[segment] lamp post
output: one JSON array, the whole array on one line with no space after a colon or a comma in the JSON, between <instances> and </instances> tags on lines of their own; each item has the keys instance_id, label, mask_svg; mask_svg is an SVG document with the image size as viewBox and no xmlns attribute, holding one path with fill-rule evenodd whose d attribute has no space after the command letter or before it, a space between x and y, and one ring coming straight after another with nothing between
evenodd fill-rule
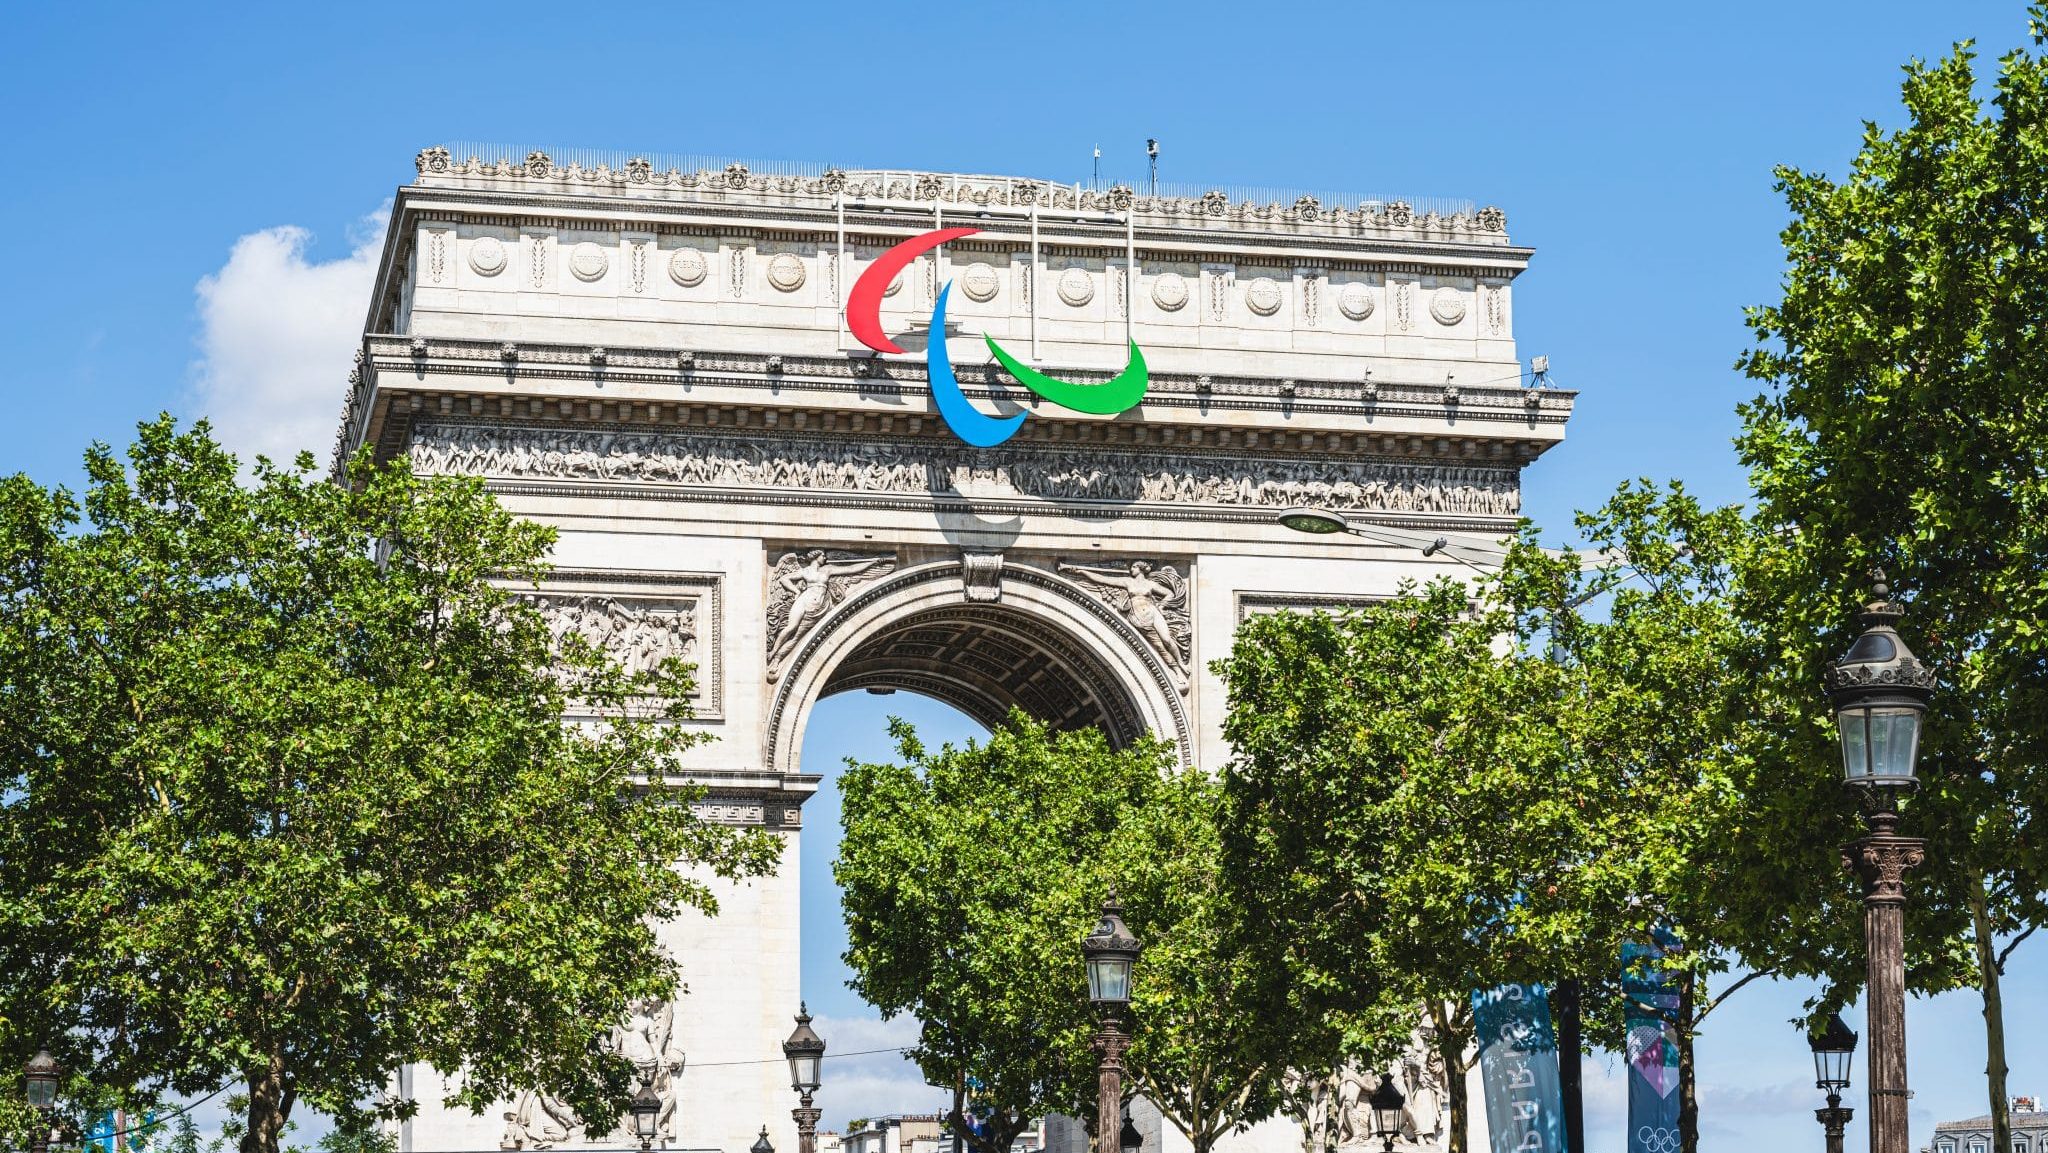
<instances>
[{"instance_id":1,"label":"lamp post","mask_svg":"<svg viewBox=\"0 0 2048 1153\"><path fill-rule=\"evenodd\" d=\"M820 1064L826 1049L826 1042L813 1031L806 1004L800 1002L800 1011L796 1018L796 1028L782 1046L790 1068L792 1088L800 1096L800 1106L791 1113L797 1124L799 1139L799 1153L815 1153L815 1133L822 1111L813 1106L813 1095L821 1085Z\"/></svg>"},{"instance_id":2,"label":"lamp post","mask_svg":"<svg viewBox=\"0 0 2048 1153\"><path fill-rule=\"evenodd\" d=\"M649 1150L657 1133L663 1102L653 1089L651 1080L643 1080L640 1087L631 1100L629 1110L632 1127L643 1152Z\"/></svg>"},{"instance_id":3,"label":"lamp post","mask_svg":"<svg viewBox=\"0 0 2048 1153\"><path fill-rule=\"evenodd\" d=\"M1857 791L1869 834L1842 849L1843 862L1863 881L1867 956L1869 1125L1871 1153L1909 1153L1904 1006L1903 910L1905 873L1925 861L1926 841L1898 834L1898 794L1916 786L1915 766L1924 714L1935 687L1934 674L1912 654L1894 629L1904 607L1890 600L1883 572L1874 572L1872 598L1858 618L1864 629L1845 655L1826 672L1825 685L1838 724L1846 783Z\"/></svg>"},{"instance_id":4,"label":"lamp post","mask_svg":"<svg viewBox=\"0 0 2048 1153\"><path fill-rule=\"evenodd\" d=\"M61 1072L59 1064L46 1049L40 1049L24 1066L24 1089L26 1101L36 1112L37 1126L31 1141L31 1153L43 1153L47 1150L50 1127L48 1117L54 1109Z\"/></svg>"},{"instance_id":5,"label":"lamp post","mask_svg":"<svg viewBox=\"0 0 2048 1153\"><path fill-rule=\"evenodd\" d=\"M1815 1063L1816 1086L1826 1092L1827 1106L1816 1111L1816 1118L1825 1128L1827 1153L1842 1153L1845 1127L1853 1116L1853 1110L1841 1106L1841 1094L1850 1084L1850 1067L1858 1036L1846 1026L1838 1014L1833 1014L1823 1032L1809 1038Z\"/></svg>"},{"instance_id":6,"label":"lamp post","mask_svg":"<svg viewBox=\"0 0 2048 1153\"><path fill-rule=\"evenodd\" d=\"M1099 1014L1101 1026L1092 1041L1099 1058L1098 1116L1096 1130L1098 1153L1106 1153L1121 1133L1121 1100L1122 1058L1130 1040L1121 1027L1120 1015L1130 1002L1132 968L1143 947L1122 920L1122 909L1112 888L1095 929L1080 943L1085 961L1090 1000Z\"/></svg>"},{"instance_id":7,"label":"lamp post","mask_svg":"<svg viewBox=\"0 0 2048 1153\"><path fill-rule=\"evenodd\" d=\"M1394 1083L1390 1074L1383 1072L1380 1081L1368 1098L1375 1134L1382 1139L1386 1153L1392 1153L1395 1141L1399 1134L1405 1105L1405 1097Z\"/></svg>"}]
</instances>

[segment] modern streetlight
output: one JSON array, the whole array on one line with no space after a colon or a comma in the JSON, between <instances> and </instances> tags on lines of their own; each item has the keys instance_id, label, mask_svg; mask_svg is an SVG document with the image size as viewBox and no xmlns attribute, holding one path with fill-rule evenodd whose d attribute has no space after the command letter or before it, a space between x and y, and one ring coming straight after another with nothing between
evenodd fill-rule
<instances>
[{"instance_id":1,"label":"modern streetlight","mask_svg":"<svg viewBox=\"0 0 2048 1153\"><path fill-rule=\"evenodd\" d=\"M1904 608L1892 600L1882 571L1874 572L1872 598L1858 618L1865 631L1826 673L1825 686L1836 716L1846 782L1858 792L1869 834L1842 849L1843 862L1863 881L1867 956L1868 1027L1872 1034L1868 1055L1870 1153L1909 1153L1904 1005L1903 910L1905 902L1904 875L1925 860L1926 841L1898 834L1898 793L1917 786L1915 767L1923 718L1935 688L1935 674L1912 654L1894 628Z\"/></svg>"},{"instance_id":2,"label":"modern streetlight","mask_svg":"<svg viewBox=\"0 0 2048 1153\"><path fill-rule=\"evenodd\" d=\"M1121 1087L1123 1055L1130 1042L1121 1025L1121 1014L1131 1000L1131 974L1142 947L1123 921L1121 907L1112 888L1095 929L1080 942L1086 965L1089 996L1099 1015L1101 1026L1092 1041L1100 1059L1096 1134L1098 1149L1107 1151L1113 1134L1121 1135Z\"/></svg>"},{"instance_id":3,"label":"modern streetlight","mask_svg":"<svg viewBox=\"0 0 2048 1153\"><path fill-rule=\"evenodd\" d=\"M655 1092L650 1080L643 1080L640 1087L631 1100L629 1110L632 1127L643 1151L650 1150L657 1134L663 1102Z\"/></svg>"},{"instance_id":4,"label":"modern streetlight","mask_svg":"<svg viewBox=\"0 0 2048 1153\"><path fill-rule=\"evenodd\" d=\"M791 1112L798 1128L800 1153L815 1153L815 1133L822 1112L813 1105L813 1095L821 1085L820 1065L827 1044L811 1027L812 1018L807 1011L807 1005L800 1002L800 1011L796 1018L796 1028L782 1046L790 1068L792 1088L800 1096L800 1106Z\"/></svg>"},{"instance_id":5,"label":"modern streetlight","mask_svg":"<svg viewBox=\"0 0 2048 1153\"><path fill-rule=\"evenodd\" d=\"M1383 1072L1380 1081L1368 1098L1375 1134L1382 1139L1386 1153L1391 1153L1401 1128L1405 1097L1394 1083L1390 1074Z\"/></svg>"},{"instance_id":6,"label":"modern streetlight","mask_svg":"<svg viewBox=\"0 0 2048 1153\"><path fill-rule=\"evenodd\" d=\"M1850 1068L1858 1037L1842 1020L1839 1014L1833 1014L1823 1032L1809 1038L1816 1070L1816 1085L1826 1093L1827 1107L1815 1111L1817 1119L1825 1128L1827 1153L1842 1153L1845 1127L1853 1116L1853 1110L1841 1106L1841 1095L1850 1085Z\"/></svg>"},{"instance_id":7,"label":"modern streetlight","mask_svg":"<svg viewBox=\"0 0 2048 1153\"><path fill-rule=\"evenodd\" d=\"M26 1102L37 1112L37 1126L31 1141L31 1153L45 1153L48 1146L49 1129L48 1116L54 1110L61 1071L57 1060L45 1048L40 1050L24 1065L24 1087Z\"/></svg>"},{"instance_id":8,"label":"modern streetlight","mask_svg":"<svg viewBox=\"0 0 2048 1153\"><path fill-rule=\"evenodd\" d=\"M750 1148L749 1153L774 1153L774 1149L768 1135L767 1126L763 1125L757 1138Z\"/></svg>"}]
</instances>

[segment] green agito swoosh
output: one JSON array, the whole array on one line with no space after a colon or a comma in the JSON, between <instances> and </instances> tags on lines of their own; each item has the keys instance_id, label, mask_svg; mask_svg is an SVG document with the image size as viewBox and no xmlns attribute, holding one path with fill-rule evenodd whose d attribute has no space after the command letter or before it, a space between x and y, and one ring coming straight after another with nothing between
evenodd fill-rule
<instances>
[{"instance_id":1,"label":"green agito swoosh","mask_svg":"<svg viewBox=\"0 0 2048 1153\"><path fill-rule=\"evenodd\" d=\"M1100 415L1111 415L1123 412L1139 403L1146 393L1149 381L1146 364L1139 347L1132 341L1127 367L1113 379L1097 384L1081 384L1060 380L1035 371L1013 357L991 338L984 336L987 346L1007 372L1027 388L1047 400L1074 411Z\"/></svg>"}]
</instances>

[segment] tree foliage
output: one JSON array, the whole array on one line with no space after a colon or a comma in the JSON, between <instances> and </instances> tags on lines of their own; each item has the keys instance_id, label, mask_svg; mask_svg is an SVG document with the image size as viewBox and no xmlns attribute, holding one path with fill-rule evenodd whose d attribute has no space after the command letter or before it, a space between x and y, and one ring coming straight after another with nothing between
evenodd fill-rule
<instances>
[{"instance_id":1,"label":"tree foliage","mask_svg":"<svg viewBox=\"0 0 2048 1153\"><path fill-rule=\"evenodd\" d=\"M1982 990L1988 1029L1989 1089L1999 1148L2008 1144L1999 975L2007 953L2048 916L2048 840L2041 833L2048 778L2048 405L2048 328L2048 60L2041 54L2048 14L2032 9L2033 48L2003 56L1985 102L1969 44L1937 63L1911 63L1902 89L1905 124L1890 132L1870 123L1845 178L1781 168L1778 181L1793 215L1782 237L1788 261L1779 302L1749 312L1758 345L1741 363L1767 389L1745 408L1739 448L1755 489L1760 530L1772 546L1757 567L1750 611L1776 642L1776 657L1811 681L1839 650L1874 566L1882 565L1909 606L1901 629L1942 679L1922 743L1922 787L1905 827L1932 842L1928 863L1911 881L1922 950L1966 940L1974 949L1965 982Z\"/></svg>"},{"instance_id":2,"label":"tree foliage","mask_svg":"<svg viewBox=\"0 0 2048 1153\"><path fill-rule=\"evenodd\" d=\"M47 1042L68 1067L100 1084L188 1096L240 1082L249 1097L243 1153L271 1153L299 1100L350 1123L374 1109L392 1067L415 1060L462 1072L457 1101L478 1108L526 1084L550 1085L587 1116L621 1109L630 1093L625 1062L594 1054L629 999L673 994L678 970L656 943L649 921L715 905L703 875L756 875L773 866L773 840L707 826L691 814L688 790L635 788L665 775L700 737L676 722L688 671L675 665L636 679L573 634L557 644L519 587L541 578L552 532L509 515L473 480L418 478L359 456L346 487L259 462L248 485L202 424L180 431L168 417L143 425L125 464L103 445L88 452L85 499L15 476L0 482L0 1000L11 1063ZM595 720L565 724L570 702Z\"/></svg>"},{"instance_id":3,"label":"tree foliage","mask_svg":"<svg viewBox=\"0 0 2048 1153\"><path fill-rule=\"evenodd\" d=\"M932 1083L955 1088L954 1126L980 1153L1002 1153L1028 1120L1050 1109L1092 1118L1095 1061L1087 1042L1093 1027L1079 946L1112 886L1126 898L1126 919L1147 947L1136 971L1128 1060L1135 1084L1203 1151L1225 1134L1272 1112L1282 1066L1265 1059L1264 1023L1247 1011L1243 990L1262 977L1261 957L1221 947L1215 783L1197 771L1180 770L1169 745L1150 739L1115 750L1096 729L1061 733L1016 713L984 743L928 751L900 721L893 728L901 757L895 764L853 764L842 778L844 837L834 872L843 890L854 988L887 1016L909 1012L923 1025L912 1056Z\"/></svg>"},{"instance_id":4,"label":"tree foliage","mask_svg":"<svg viewBox=\"0 0 2048 1153\"><path fill-rule=\"evenodd\" d=\"M1547 981L1572 970L1581 942L1554 902L1529 899L1562 886L1587 822L1586 798L1571 779L1548 705L1559 689L1554 666L1498 647L1513 621L1499 609L1474 609L1467 587L1447 579L1364 610L1342 614L1274 614L1247 621L1221 670L1230 688L1225 734L1234 751L1224 779L1224 871L1241 924L1267 927L1289 969L1288 1004L1273 1009L1337 1023L1344 1034L1336 1055L1387 1065L1419 1015L1428 1013L1446 1069L1454 1151L1466 1148L1464 1072L1472 1039L1471 992L1510 981Z\"/></svg>"}]
</instances>

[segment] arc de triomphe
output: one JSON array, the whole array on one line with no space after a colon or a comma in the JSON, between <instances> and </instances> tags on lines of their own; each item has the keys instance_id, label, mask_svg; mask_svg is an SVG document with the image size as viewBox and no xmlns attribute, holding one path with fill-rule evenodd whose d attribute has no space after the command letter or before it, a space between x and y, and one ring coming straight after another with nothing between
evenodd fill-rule
<instances>
[{"instance_id":1,"label":"arc de triomphe","mask_svg":"<svg viewBox=\"0 0 2048 1153\"><path fill-rule=\"evenodd\" d=\"M548 609L637 659L680 653L697 664L697 722L719 739L694 752L708 816L783 833L787 850L778 876L723 892L716 920L690 919L663 927L690 992L670 1010L636 1022L635 1043L687 1055L672 1147L740 1153L767 1124L778 1148L796 1148L779 1046L799 1001L797 868L805 801L821 778L798 762L810 706L824 695L869 688L921 692L992 723L1011 707L1122 739L1149 730L1171 737L1187 761L1219 765L1224 689L1207 669L1246 615L1284 607L1338 607L1444 571L1449 558L1342 538L1299 536L1278 526L1274 514L1294 504L1336 508L1392 528L1471 534L1512 529L1521 468L1563 437L1571 392L1523 385L1513 337L1513 284L1532 252L1510 245L1499 209L1397 202L1138 195L1034 179L422 151L417 182L398 191L337 447L409 455L417 468L478 474L516 511L560 529ZM1152 372L1149 396L1117 418L1077 416L997 383L981 335L1068 379L1106 379L1141 347ZM922 353L936 293L950 282L948 349L971 401L988 412L1032 414L1012 440L975 450L937 416ZM903 239L941 226L980 230L918 259L888 288L882 322L909 353L876 357L848 334L844 301L873 258ZM507 1121L439 1108L438 1077L430 1069L401 1075L401 1090L420 1098L402 1153L499 1148ZM617 1135L577 1132L548 1142L529 1101L530 1144L617 1145Z\"/></svg>"}]
</instances>

